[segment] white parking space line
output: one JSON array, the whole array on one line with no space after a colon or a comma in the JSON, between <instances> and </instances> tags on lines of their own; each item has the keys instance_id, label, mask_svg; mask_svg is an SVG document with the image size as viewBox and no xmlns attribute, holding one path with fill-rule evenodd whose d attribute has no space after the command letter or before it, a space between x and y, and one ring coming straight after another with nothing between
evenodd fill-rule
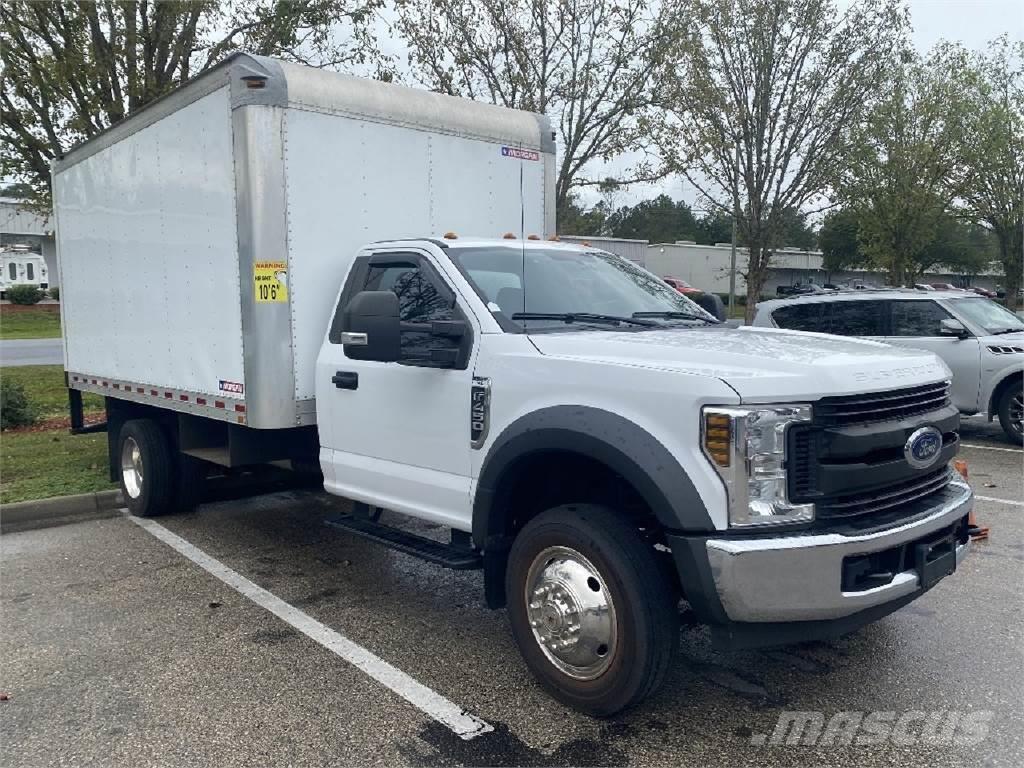
<instances>
[{"instance_id":1,"label":"white parking space line","mask_svg":"<svg viewBox=\"0 0 1024 768\"><path fill-rule=\"evenodd\" d=\"M492 726L419 682L374 654L242 576L225 565L154 521L127 515L130 520L238 592L354 666L466 740L493 730Z\"/></svg>"},{"instance_id":2,"label":"white parking space line","mask_svg":"<svg viewBox=\"0 0 1024 768\"><path fill-rule=\"evenodd\" d=\"M994 497L975 495L974 498L981 501L999 503L1019 507L1024 507L1024 501L1011 500Z\"/></svg>"},{"instance_id":3,"label":"white parking space line","mask_svg":"<svg viewBox=\"0 0 1024 768\"><path fill-rule=\"evenodd\" d=\"M1024 450L1021 449L1007 448L983 445L961 443L961 447L964 448L986 450L1024 454Z\"/></svg>"}]
</instances>

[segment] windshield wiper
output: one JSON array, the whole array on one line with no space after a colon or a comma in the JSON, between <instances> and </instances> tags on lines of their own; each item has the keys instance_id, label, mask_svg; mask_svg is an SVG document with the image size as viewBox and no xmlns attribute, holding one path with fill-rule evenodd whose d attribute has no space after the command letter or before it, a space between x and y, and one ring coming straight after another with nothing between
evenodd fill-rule
<instances>
[{"instance_id":1,"label":"windshield wiper","mask_svg":"<svg viewBox=\"0 0 1024 768\"><path fill-rule=\"evenodd\" d=\"M705 322L711 324L718 324L723 322L715 318L711 318L686 312L674 311L642 311L632 313L632 318L656 318L677 319L696 320Z\"/></svg>"},{"instance_id":2,"label":"windshield wiper","mask_svg":"<svg viewBox=\"0 0 1024 768\"><path fill-rule=\"evenodd\" d=\"M1003 328L990 332L990 335L999 335L1011 333L1015 333L1024 330L1024 328Z\"/></svg>"},{"instance_id":3,"label":"windshield wiper","mask_svg":"<svg viewBox=\"0 0 1024 768\"><path fill-rule=\"evenodd\" d=\"M657 325L657 323L636 318L583 312L557 313L546 313L523 312L511 314L511 320L556 320L569 324L577 322L590 322L617 325L623 323L641 326L652 327Z\"/></svg>"}]
</instances>

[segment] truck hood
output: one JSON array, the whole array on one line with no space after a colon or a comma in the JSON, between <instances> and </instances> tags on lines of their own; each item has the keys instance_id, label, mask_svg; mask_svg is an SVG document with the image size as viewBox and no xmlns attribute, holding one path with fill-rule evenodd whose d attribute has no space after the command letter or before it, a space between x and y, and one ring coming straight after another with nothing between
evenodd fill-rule
<instances>
[{"instance_id":1,"label":"truck hood","mask_svg":"<svg viewBox=\"0 0 1024 768\"><path fill-rule=\"evenodd\" d=\"M767 328L744 327L732 329L719 326L710 328L670 328L646 331L590 331L531 334L531 341L543 355L610 364L651 368L719 378L736 391L744 401L795 400L908 387L950 378L949 368L931 352L894 347L876 342L828 335Z\"/></svg>"}]
</instances>

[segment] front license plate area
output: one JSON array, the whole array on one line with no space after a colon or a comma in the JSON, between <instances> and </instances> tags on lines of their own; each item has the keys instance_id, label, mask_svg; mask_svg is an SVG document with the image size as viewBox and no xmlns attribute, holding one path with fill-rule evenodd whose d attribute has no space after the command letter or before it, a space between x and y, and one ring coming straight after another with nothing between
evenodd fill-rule
<instances>
[{"instance_id":1,"label":"front license plate area","mask_svg":"<svg viewBox=\"0 0 1024 768\"><path fill-rule=\"evenodd\" d=\"M915 568L919 575L921 587L925 589L929 588L946 576L955 572L956 568L956 538L954 534L950 534L939 539L918 543L915 547Z\"/></svg>"}]
</instances>

